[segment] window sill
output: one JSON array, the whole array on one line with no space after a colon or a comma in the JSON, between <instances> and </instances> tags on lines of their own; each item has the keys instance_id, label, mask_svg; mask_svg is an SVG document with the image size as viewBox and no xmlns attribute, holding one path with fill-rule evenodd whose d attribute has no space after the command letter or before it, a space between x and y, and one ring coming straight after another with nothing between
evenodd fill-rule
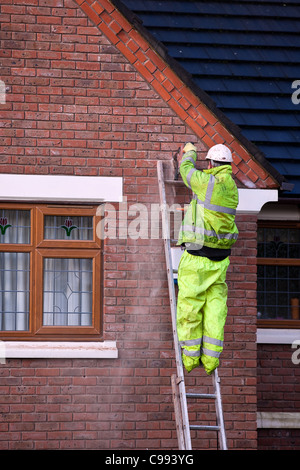
<instances>
[{"instance_id":1,"label":"window sill","mask_svg":"<svg viewBox=\"0 0 300 470\"><path fill-rule=\"evenodd\" d=\"M257 428L277 429L281 429L285 428L292 429L300 429L300 412L258 412L257 415Z\"/></svg>"},{"instance_id":2,"label":"window sill","mask_svg":"<svg viewBox=\"0 0 300 470\"><path fill-rule=\"evenodd\" d=\"M76 358L118 358L118 350L114 341L94 342L51 342L11 341L0 341L0 356L5 359L12 358Z\"/></svg>"},{"instance_id":3,"label":"window sill","mask_svg":"<svg viewBox=\"0 0 300 470\"><path fill-rule=\"evenodd\" d=\"M283 329L277 328L279 329L257 328L257 344L293 344L293 342L300 339L300 329Z\"/></svg>"}]
</instances>

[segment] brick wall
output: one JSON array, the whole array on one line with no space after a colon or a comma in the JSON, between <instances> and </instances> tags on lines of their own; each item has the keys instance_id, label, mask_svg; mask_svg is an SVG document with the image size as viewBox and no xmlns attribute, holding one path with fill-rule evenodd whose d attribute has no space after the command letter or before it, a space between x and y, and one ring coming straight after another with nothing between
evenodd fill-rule
<instances>
[{"instance_id":1,"label":"brick wall","mask_svg":"<svg viewBox=\"0 0 300 470\"><path fill-rule=\"evenodd\" d=\"M136 202L147 204L158 202L156 163L158 158L168 160L181 143L191 139L196 142L201 153L206 149L204 135L202 140L188 125L194 123L181 110L188 107L180 95L166 103L158 92L159 86L145 82L145 69L135 67L121 53L110 33L103 35L72 0L15 0L13 6L9 0L1 2L2 23L2 61L1 77L7 88L6 104L0 105L0 173L122 176L128 204ZM170 382L170 377L174 370L174 356L162 240L106 240L104 251L104 339L118 340L119 360L9 360L0 367L1 382L0 387L0 449L74 448L107 449L169 449L177 447ZM229 289L229 312L220 371L229 448L244 449L256 448L256 328L255 291L256 221L254 217L238 216L240 237L233 251L228 277ZM216 121L209 123L207 114L200 123L208 128L211 142L223 142L226 137L222 126ZM209 390L211 381L199 369L188 376L186 385ZM215 419L211 404L205 403L199 408L191 408L191 420ZM217 444L215 433L198 434L194 448L215 448ZM236 149L236 161L243 161L238 155L239 147L231 136L232 148ZM235 166L235 173L243 180L244 174ZM139 53L131 42L131 55ZM172 83L169 88L176 97L176 89ZM251 176L260 186L257 173Z\"/></svg>"},{"instance_id":2,"label":"brick wall","mask_svg":"<svg viewBox=\"0 0 300 470\"><path fill-rule=\"evenodd\" d=\"M290 345L276 344L263 344L258 346L258 366L257 399L258 411L273 412L282 412L299 413L300 408L299 381L300 370L298 365L293 364L292 359L292 354L296 352ZM300 433L299 429L259 429L258 434L258 449L263 450L283 450L287 449L300 450Z\"/></svg>"},{"instance_id":3,"label":"brick wall","mask_svg":"<svg viewBox=\"0 0 300 470\"><path fill-rule=\"evenodd\" d=\"M298 365L293 364L292 359L292 354L296 352L290 345L274 344L269 345L265 344L258 347L258 388L257 392L258 398L258 411L299 412L300 407L299 384L299 379L300 371Z\"/></svg>"}]
</instances>

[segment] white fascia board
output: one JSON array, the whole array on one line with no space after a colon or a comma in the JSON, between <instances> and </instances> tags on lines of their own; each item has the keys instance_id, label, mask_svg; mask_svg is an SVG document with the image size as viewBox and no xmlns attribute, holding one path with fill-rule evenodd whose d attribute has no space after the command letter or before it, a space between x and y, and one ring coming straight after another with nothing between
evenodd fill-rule
<instances>
[{"instance_id":1,"label":"white fascia board","mask_svg":"<svg viewBox=\"0 0 300 470\"><path fill-rule=\"evenodd\" d=\"M238 188L239 196L239 203L237 209L237 214L258 214L264 205L268 202L278 202L278 190L258 189L244 189Z\"/></svg>"},{"instance_id":2,"label":"white fascia board","mask_svg":"<svg viewBox=\"0 0 300 470\"><path fill-rule=\"evenodd\" d=\"M122 177L86 176L43 175L0 174L0 201L23 202L59 202L84 203L121 202L123 194L123 181Z\"/></svg>"},{"instance_id":3,"label":"white fascia board","mask_svg":"<svg viewBox=\"0 0 300 470\"><path fill-rule=\"evenodd\" d=\"M68 358L118 358L118 350L114 341L92 342L75 342L69 341L65 342L27 341L0 341L0 360L4 360L11 358L61 358L65 359Z\"/></svg>"}]
</instances>

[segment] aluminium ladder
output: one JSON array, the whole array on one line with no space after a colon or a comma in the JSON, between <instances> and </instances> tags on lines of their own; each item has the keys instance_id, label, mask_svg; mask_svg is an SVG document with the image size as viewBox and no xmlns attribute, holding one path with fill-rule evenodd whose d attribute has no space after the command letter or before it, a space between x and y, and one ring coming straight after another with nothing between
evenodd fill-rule
<instances>
[{"instance_id":1,"label":"aluminium ladder","mask_svg":"<svg viewBox=\"0 0 300 470\"><path fill-rule=\"evenodd\" d=\"M164 243L170 303L176 363L177 374L171 376L172 386L172 390L174 406L178 444L180 450L192 450L190 430L213 430L218 431L218 434L221 450L227 450L226 435L223 414L220 384L217 369L212 374L214 393L210 394L186 393L185 384L184 372L181 355L181 350L178 339L176 324L176 299L174 283L170 239L170 231L168 213L166 198L165 183L170 184L176 184L181 182L175 180L178 178L178 168L175 172L175 179L171 180L165 180L164 176L163 161L157 161L157 170L160 200L160 208L162 215L162 227ZM193 399L204 398L210 398L215 400L215 403L217 426L193 425L189 425L187 398ZM174 159L176 165L177 159L177 155Z\"/></svg>"}]
</instances>

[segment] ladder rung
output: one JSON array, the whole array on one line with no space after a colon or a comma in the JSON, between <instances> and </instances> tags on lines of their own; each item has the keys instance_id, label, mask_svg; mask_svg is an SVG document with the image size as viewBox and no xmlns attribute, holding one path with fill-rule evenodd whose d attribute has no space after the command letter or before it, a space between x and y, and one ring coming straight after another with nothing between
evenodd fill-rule
<instances>
[{"instance_id":1,"label":"ladder rung","mask_svg":"<svg viewBox=\"0 0 300 470\"><path fill-rule=\"evenodd\" d=\"M181 180L164 180L164 183L167 184L175 185L186 186L184 182Z\"/></svg>"},{"instance_id":2,"label":"ladder rung","mask_svg":"<svg viewBox=\"0 0 300 470\"><path fill-rule=\"evenodd\" d=\"M186 397L189 398L204 398L215 399L216 397L216 395L214 394L204 394L190 393L186 393Z\"/></svg>"},{"instance_id":3,"label":"ladder rung","mask_svg":"<svg viewBox=\"0 0 300 470\"><path fill-rule=\"evenodd\" d=\"M192 430L209 430L218 431L220 430L220 426L198 425L191 425L188 427Z\"/></svg>"}]
</instances>

